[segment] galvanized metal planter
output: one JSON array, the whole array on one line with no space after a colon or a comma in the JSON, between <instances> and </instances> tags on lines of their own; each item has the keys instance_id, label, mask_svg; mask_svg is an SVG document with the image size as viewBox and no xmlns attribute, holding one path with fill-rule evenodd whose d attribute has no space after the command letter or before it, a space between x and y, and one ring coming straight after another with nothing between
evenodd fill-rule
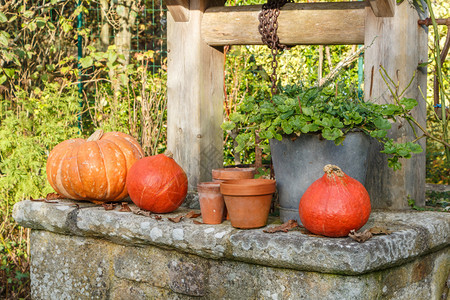
<instances>
[{"instance_id":1,"label":"galvanized metal planter","mask_svg":"<svg viewBox=\"0 0 450 300\"><path fill-rule=\"evenodd\" d=\"M333 164L338 166L348 175L359 181L364 185L366 176L369 148L372 143L371 138L362 132L351 132L347 134L343 145L336 146L333 141L326 140L317 134L303 134L295 140L285 136L281 141L275 140L270 140L271 151L278 191L280 207L280 217L283 222L293 219L300 223L298 208L300 199L305 191L312 183L323 175L323 167L328 164Z\"/></svg>"}]
</instances>

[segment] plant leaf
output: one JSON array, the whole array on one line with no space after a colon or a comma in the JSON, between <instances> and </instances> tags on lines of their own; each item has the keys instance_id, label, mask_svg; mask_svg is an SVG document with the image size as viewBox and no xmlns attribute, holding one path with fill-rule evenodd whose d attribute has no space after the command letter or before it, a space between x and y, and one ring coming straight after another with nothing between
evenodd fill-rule
<instances>
[{"instance_id":1,"label":"plant leaf","mask_svg":"<svg viewBox=\"0 0 450 300\"><path fill-rule=\"evenodd\" d=\"M226 121L221 124L221 128L226 131L234 129L236 126L234 122L230 121Z\"/></svg>"},{"instance_id":2,"label":"plant leaf","mask_svg":"<svg viewBox=\"0 0 450 300\"><path fill-rule=\"evenodd\" d=\"M127 202L122 202L121 205L121 209L118 211L123 212L131 212L131 210Z\"/></svg>"},{"instance_id":3,"label":"plant leaf","mask_svg":"<svg viewBox=\"0 0 450 300\"><path fill-rule=\"evenodd\" d=\"M297 221L293 220L289 220L281 225L273 227L263 230L263 232L268 233L285 232L285 233L289 231L291 229L298 227L298 225Z\"/></svg>"},{"instance_id":4,"label":"plant leaf","mask_svg":"<svg viewBox=\"0 0 450 300\"><path fill-rule=\"evenodd\" d=\"M368 240L373 236L371 232L369 230L365 230L362 232L356 232L355 230L351 230L348 236L354 240L360 243L362 243Z\"/></svg>"},{"instance_id":5,"label":"plant leaf","mask_svg":"<svg viewBox=\"0 0 450 300\"><path fill-rule=\"evenodd\" d=\"M417 101L416 99L408 98L404 98L400 100L400 104L407 110L411 110L412 109L416 106L418 105Z\"/></svg>"},{"instance_id":6,"label":"plant leaf","mask_svg":"<svg viewBox=\"0 0 450 300\"><path fill-rule=\"evenodd\" d=\"M8 20L6 16L3 12L0 11L0 21L1 23L9 21Z\"/></svg>"},{"instance_id":7,"label":"plant leaf","mask_svg":"<svg viewBox=\"0 0 450 300\"><path fill-rule=\"evenodd\" d=\"M333 141L340 137L341 137L344 135L342 131L338 128L332 128L334 129L328 128L324 128L323 132L322 130L322 135L325 139L329 140L333 140Z\"/></svg>"},{"instance_id":8,"label":"plant leaf","mask_svg":"<svg viewBox=\"0 0 450 300\"><path fill-rule=\"evenodd\" d=\"M167 219L170 221L176 223L178 223L182 220L183 216L181 215L176 217L170 218Z\"/></svg>"},{"instance_id":9,"label":"plant leaf","mask_svg":"<svg viewBox=\"0 0 450 300\"><path fill-rule=\"evenodd\" d=\"M186 218L196 218L200 216L201 214L202 213L198 213L195 211L191 211L189 212L185 215L183 216Z\"/></svg>"},{"instance_id":10,"label":"plant leaf","mask_svg":"<svg viewBox=\"0 0 450 300\"><path fill-rule=\"evenodd\" d=\"M391 124L388 120L381 117L378 118L373 121L375 122L373 122L376 127L381 130L387 130L391 128Z\"/></svg>"},{"instance_id":11,"label":"plant leaf","mask_svg":"<svg viewBox=\"0 0 450 300\"><path fill-rule=\"evenodd\" d=\"M89 56L85 57L84 57L79 60L80 64L81 64L82 68L88 68L92 66L93 64L93 58Z\"/></svg>"},{"instance_id":12,"label":"plant leaf","mask_svg":"<svg viewBox=\"0 0 450 300\"><path fill-rule=\"evenodd\" d=\"M376 226L371 228L368 231L374 235L380 235L384 234L388 235L392 233L392 231L387 229L383 227L380 227Z\"/></svg>"}]
</instances>

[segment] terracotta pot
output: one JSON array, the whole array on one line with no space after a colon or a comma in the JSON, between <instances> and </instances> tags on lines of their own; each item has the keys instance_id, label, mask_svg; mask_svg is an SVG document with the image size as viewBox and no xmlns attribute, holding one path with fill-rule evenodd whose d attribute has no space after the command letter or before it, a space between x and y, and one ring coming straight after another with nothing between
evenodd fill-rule
<instances>
[{"instance_id":1,"label":"terracotta pot","mask_svg":"<svg viewBox=\"0 0 450 300\"><path fill-rule=\"evenodd\" d=\"M254 168L240 168L236 167L234 168L227 168L213 169L212 171L212 175L213 181L223 181L241 179L253 179L257 170Z\"/></svg>"},{"instance_id":2,"label":"terracotta pot","mask_svg":"<svg viewBox=\"0 0 450 300\"><path fill-rule=\"evenodd\" d=\"M220 192L220 183L214 182L205 182L197 184L197 188L203 223L208 224L221 224L224 216L225 203L222 195Z\"/></svg>"},{"instance_id":3,"label":"terracotta pot","mask_svg":"<svg viewBox=\"0 0 450 300\"><path fill-rule=\"evenodd\" d=\"M256 173L256 169L254 168L243 168L235 167L233 168L225 168L213 169L212 172L212 177L214 182L219 182L219 183L230 180L245 179L253 179ZM228 215L227 207L225 207L224 218L224 219L229 220L229 213Z\"/></svg>"},{"instance_id":4,"label":"terracotta pot","mask_svg":"<svg viewBox=\"0 0 450 300\"><path fill-rule=\"evenodd\" d=\"M220 190L224 198L232 226L238 228L246 229L262 227L266 225L273 195L276 189L275 180L265 179L243 179L239 180L229 180L220 184Z\"/></svg>"}]
</instances>

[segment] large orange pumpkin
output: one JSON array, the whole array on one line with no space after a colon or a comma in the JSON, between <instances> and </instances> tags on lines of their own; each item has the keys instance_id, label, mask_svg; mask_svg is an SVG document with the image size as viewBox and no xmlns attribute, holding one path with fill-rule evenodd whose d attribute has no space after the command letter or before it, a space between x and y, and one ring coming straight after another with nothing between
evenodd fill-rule
<instances>
[{"instance_id":1,"label":"large orange pumpkin","mask_svg":"<svg viewBox=\"0 0 450 300\"><path fill-rule=\"evenodd\" d=\"M48 181L58 194L70 199L83 200L88 200L96 203L100 202L119 201L128 196L126 185L126 178L129 168L138 160L144 156L143 150L139 144L132 136L119 132L111 132L105 133L101 130L97 130L93 135L86 140L79 138L67 140L59 144L51 151L48 159L46 168Z\"/></svg>"},{"instance_id":2,"label":"large orange pumpkin","mask_svg":"<svg viewBox=\"0 0 450 300\"><path fill-rule=\"evenodd\" d=\"M176 210L182 203L187 195L188 185L188 180L184 171L175 161L170 155L158 154L158 155L146 157L138 161L131 167L127 176L127 188L131 199L136 205L142 209L157 213L167 213Z\"/></svg>"},{"instance_id":3,"label":"large orange pumpkin","mask_svg":"<svg viewBox=\"0 0 450 300\"><path fill-rule=\"evenodd\" d=\"M331 165L327 165L323 168L325 173L321 178L317 180L306 190L299 203L299 213L300 219L304 227L313 233L331 237L338 237L347 236L352 229L357 230L364 226L368 220L371 210L371 205L369 196L367 191L362 184L358 181L345 174L339 167Z\"/></svg>"}]
</instances>

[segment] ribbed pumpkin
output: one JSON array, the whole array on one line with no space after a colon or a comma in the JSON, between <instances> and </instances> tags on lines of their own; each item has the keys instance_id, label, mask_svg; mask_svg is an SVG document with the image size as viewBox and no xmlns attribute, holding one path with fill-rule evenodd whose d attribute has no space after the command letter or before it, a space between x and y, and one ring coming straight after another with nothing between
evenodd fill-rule
<instances>
[{"instance_id":1,"label":"ribbed pumpkin","mask_svg":"<svg viewBox=\"0 0 450 300\"><path fill-rule=\"evenodd\" d=\"M139 144L132 136L119 132L111 132L105 133L101 130L98 130L86 140L79 138L67 140L59 144L51 151L48 159L46 168L48 181L57 193L70 199L81 200L87 200L97 203L113 201L119 201L128 196L126 185L126 178L129 168L138 160L144 156L143 150Z\"/></svg>"},{"instance_id":2,"label":"ribbed pumpkin","mask_svg":"<svg viewBox=\"0 0 450 300\"><path fill-rule=\"evenodd\" d=\"M175 161L170 155L158 154L158 155L146 157L138 161L131 167L127 176L127 188L131 199L136 205L142 209L157 213L167 213L176 210L183 202L187 194L188 184L188 180L184 171Z\"/></svg>"},{"instance_id":3,"label":"ribbed pumpkin","mask_svg":"<svg viewBox=\"0 0 450 300\"><path fill-rule=\"evenodd\" d=\"M299 211L300 219L304 227L313 233L331 237L338 237L347 236L352 229L357 230L364 226L368 219L371 211L370 199L367 191L361 183L347 175L338 167L332 165L327 165L323 168L325 173L321 178L317 180L306 190L299 203Z\"/></svg>"}]
</instances>

